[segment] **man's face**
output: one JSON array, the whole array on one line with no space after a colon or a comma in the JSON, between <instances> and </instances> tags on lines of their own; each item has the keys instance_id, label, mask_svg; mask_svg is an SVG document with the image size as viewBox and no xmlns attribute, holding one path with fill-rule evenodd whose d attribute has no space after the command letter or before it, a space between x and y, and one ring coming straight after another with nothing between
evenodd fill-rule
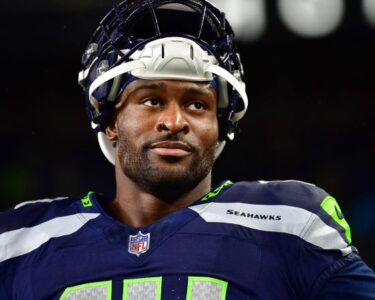
<instances>
[{"instance_id":1,"label":"man's face","mask_svg":"<svg viewBox=\"0 0 375 300\"><path fill-rule=\"evenodd\" d=\"M216 93L209 84L183 81L159 80L161 81L137 80L127 86L120 98L113 120L107 129L108 138L117 140L116 159L123 173L145 190L156 193L172 191L187 191L195 186L210 173L214 162L214 157L218 140L218 126L216 114L217 102Z\"/></svg>"}]
</instances>

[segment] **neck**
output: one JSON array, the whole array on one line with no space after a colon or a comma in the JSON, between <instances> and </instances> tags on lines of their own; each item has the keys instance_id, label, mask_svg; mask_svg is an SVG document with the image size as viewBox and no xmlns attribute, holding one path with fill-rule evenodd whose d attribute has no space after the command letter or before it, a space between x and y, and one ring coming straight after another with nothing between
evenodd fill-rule
<instances>
[{"instance_id":1,"label":"neck","mask_svg":"<svg viewBox=\"0 0 375 300\"><path fill-rule=\"evenodd\" d=\"M128 177L120 170L121 168L116 165L116 195L115 199L108 208L110 214L121 222L134 227L142 227L155 221L171 213L189 205L204 195L208 193L211 187L211 172L193 188L187 191L181 192L168 192L156 194L145 190L138 185Z\"/></svg>"}]
</instances>

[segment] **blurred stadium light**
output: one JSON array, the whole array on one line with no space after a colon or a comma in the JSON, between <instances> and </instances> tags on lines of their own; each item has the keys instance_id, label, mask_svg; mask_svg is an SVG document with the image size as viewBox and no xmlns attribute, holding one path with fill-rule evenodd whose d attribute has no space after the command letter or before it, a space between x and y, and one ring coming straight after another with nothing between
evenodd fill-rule
<instances>
[{"instance_id":1,"label":"blurred stadium light","mask_svg":"<svg viewBox=\"0 0 375 300\"><path fill-rule=\"evenodd\" d=\"M362 3L362 12L366 21L371 25L374 27L375 27L375 0L363 0Z\"/></svg>"},{"instance_id":2,"label":"blurred stadium light","mask_svg":"<svg viewBox=\"0 0 375 300\"><path fill-rule=\"evenodd\" d=\"M280 19L287 29L299 36L307 38L322 37L333 33L341 24L345 14L345 7L349 5L350 0L238 0L209 0L225 12L236 33L237 39L245 43L255 41L264 35L266 29L275 23L267 24L272 15L268 16L270 13L269 8L276 4L276 10ZM0 13L6 14L13 13L70 13L95 13L99 11L105 10L121 0L93 1L89 0L40 0L36 1L10 0L2 0L0 6ZM364 0L360 1L355 1L356 5L361 6L362 15L369 25L375 28L375 0ZM348 16L352 13L348 11Z\"/></svg>"},{"instance_id":3,"label":"blurred stadium light","mask_svg":"<svg viewBox=\"0 0 375 300\"><path fill-rule=\"evenodd\" d=\"M256 40L264 33L266 26L266 1L262 0L212 0L212 2L220 9L224 11L236 34L237 39L244 42L248 42Z\"/></svg>"},{"instance_id":4,"label":"blurred stadium light","mask_svg":"<svg viewBox=\"0 0 375 300\"><path fill-rule=\"evenodd\" d=\"M343 18L345 9L345 4L343 0L278 0L278 8L281 19L287 28L296 34L304 37L308 37L312 38L325 36L335 31L340 24Z\"/></svg>"}]
</instances>

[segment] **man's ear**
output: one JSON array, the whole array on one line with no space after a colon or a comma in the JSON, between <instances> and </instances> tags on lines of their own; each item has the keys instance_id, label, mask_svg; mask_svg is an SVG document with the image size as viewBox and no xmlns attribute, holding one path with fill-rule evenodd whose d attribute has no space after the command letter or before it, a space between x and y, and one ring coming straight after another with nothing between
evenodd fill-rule
<instances>
[{"instance_id":1,"label":"man's ear","mask_svg":"<svg viewBox=\"0 0 375 300\"><path fill-rule=\"evenodd\" d=\"M105 131L107 138L111 141L117 141L118 135L117 129L116 122L112 119L108 124L105 130Z\"/></svg>"}]
</instances>

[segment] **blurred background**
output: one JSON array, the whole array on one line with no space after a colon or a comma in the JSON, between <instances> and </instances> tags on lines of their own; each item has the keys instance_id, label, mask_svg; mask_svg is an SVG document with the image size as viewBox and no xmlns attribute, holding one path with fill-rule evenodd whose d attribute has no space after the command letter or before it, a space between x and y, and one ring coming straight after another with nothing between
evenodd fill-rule
<instances>
[{"instance_id":1,"label":"blurred background","mask_svg":"<svg viewBox=\"0 0 375 300\"><path fill-rule=\"evenodd\" d=\"M297 179L313 183L325 189L338 200L352 228L354 244L371 267L375 269L375 139L372 130L374 126L375 74L375 0L218 0L214 2L226 12L236 32L245 70L247 87L250 102L248 114L241 123L241 132L234 141L228 145L214 168L214 182L228 178L236 181L249 180ZM22 201L84 193L91 189L113 195L114 191L113 168L102 155L85 113L82 92L77 82L81 56L99 21L115 1L69 0L2 1L0 5L1 128L0 167L0 212Z\"/></svg>"}]
</instances>

